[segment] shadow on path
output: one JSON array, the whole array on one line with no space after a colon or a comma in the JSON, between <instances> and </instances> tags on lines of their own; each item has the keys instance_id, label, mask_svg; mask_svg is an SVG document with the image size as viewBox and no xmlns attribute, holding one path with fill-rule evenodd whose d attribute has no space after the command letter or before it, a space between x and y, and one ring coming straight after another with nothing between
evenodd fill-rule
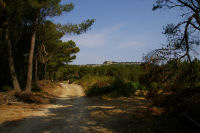
<instances>
[{"instance_id":1,"label":"shadow on path","mask_svg":"<svg viewBox=\"0 0 200 133\"><path fill-rule=\"evenodd\" d=\"M21 120L14 121L10 122L6 122L0 125L0 133L170 133L176 133L181 132L180 128L168 128L164 122L164 124L155 122L154 117L149 114L147 108L148 102L141 98L119 98L112 100L104 100L96 98L90 98L83 96L69 96L56 99L52 107L48 108L48 113L44 116L37 116L31 117ZM162 127L159 126L162 125Z\"/></svg>"},{"instance_id":2,"label":"shadow on path","mask_svg":"<svg viewBox=\"0 0 200 133\"><path fill-rule=\"evenodd\" d=\"M54 104L58 107L54 108L48 108L49 111L47 115L48 116L32 117L22 120L15 121L3 123L0 127L0 133L7 133L11 132L16 133L57 133L55 132L63 133L98 132L127 132L125 133L132 132L149 132L150 129L147 128L150 122L146 113L145 100L133 99L129 98L110 100L104 100L96 98L89 98L83 96L79 97L74 97L58 98Z\"/></svg>"}]
</instances>

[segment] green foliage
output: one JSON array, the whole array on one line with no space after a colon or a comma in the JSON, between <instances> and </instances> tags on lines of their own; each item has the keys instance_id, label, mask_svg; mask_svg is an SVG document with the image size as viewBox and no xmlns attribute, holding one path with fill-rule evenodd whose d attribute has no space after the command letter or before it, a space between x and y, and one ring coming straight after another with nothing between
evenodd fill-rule
<instances>
[{"instance_id":1,"label":"green foliage","mask_svg":"<svg viewBox=\"0 0 200 133\"><path fill-rule=\"evenodd\" d=\"M56 80L62 81L65 80L69 80L70 82L71 83L79 79L79 76L78 71L76 67L68 66L64 66L66 67L62 67L58 68L57 72L56 73Z\"/></svg>"},{"instance_id":2,"label":"green foliage","mask_svg":"<svg viewBox=\"0 0 200 133\"><path fill-rule=\"evenodd\" d=\"M100 96L105 95L113 97L124 96L129 96L133 95L135 90L140 89L145 89L138 81L138 79L143 72L140 65L106 65L94 67L90 66L82 66L66 65L63 67L58 68L55 74L56 75L54 79L57 80L69 80L71 84L73 82L77 83L81 85L85 88L86 95L91 96Z\"/></svg>"},{"instance_id":3,"label":"green foliage","mask_svg":"<svg viewBox=\"0 0 200 133\"><path fill-rule=\"evenodd\" d=\"M131 86L132 84L132 86L135 90L139 90L140 88L140 84L137 80L137 82L132 82Z\"/></svg>"},{"instance_id":4,"label":"green foliage","mask_svg":"<svg viewBox=\"0 0 200 133\"><path fill-rule=\"evenodd\" d=\"M41 1L41 0L40 1L36 0L28 0L28 4L31 8L36 9L42 9L41 12L42 16L49 16L53 17L55 16L59 16L64 12L69 12L73 10L74 8L74 7L73 3L68 3L61 5L60 4L61 0L45 0Z\"/></svg>"},{"instance_id":5,"label":"green foliage","mask_svg":"<svg viewBox=\"0 0 200 133\"><path fill-rule=\"evenodd\" d=\"M93 85L91 85L87 88L85 92L87 96L100 96L108 93L110 88L109 88L112 83L112 80L110 80L102 78L97 78L96 84L94 81L92 82L94 82Z\"/></svg>"},{"instance_id":6,"label":"green foliage","mask_svg":"<svg viewBox=\"0 0 200 133\"><path fill-rule=\"evenodd\" d=\"M95 21L95 19L88 19L79 24L75 24L69 23L64 25L58 24L57 23L57 28L61 31L68 34L73 34L71 33L76 34L80 34L85 33L88 29L88 28L92 26Z\"/></svg>"},{"instance_id":7,"label":"green foliage","mask_svg":"<svg viewBox=\"0 0 200 133\"><path fill-rule=\"evenodd\" d=\"M131 83L132 82L127 82L122 79L123 78L117 77L114 81L112 85L111 86L110 91L110 95L116 97L123 96L127 97L133 95L135 90L135 88L132 88Z\"/></svg>"},{"instance_id":8,"label":"green foliage","mask_svg":"<svg viewBox=\"0 0 200 133\"><path fill-rule=\"evenodd\" d=\"M110 83L113 82L113 77L107 76L103 76L93 75L87 74L89 75L86 75L80 79L74 82L77 83L83 86L86 92L87 90L87 89L94 85L95 84L97 84L99 82L106 82Z\"/></svg>"},{"instance_id":9,"label":"green foliage","mask_svg":"<svg viewBox=\"0 0 200 133\"><path fill-rule=\"evenodd\" d=\"M143 72L140 66L138 65L110 65L93 67L89 66L82 66L70 65L66 65L61 68L63 69L57 69L56 73L57 73L58 76L54 79L56 80L60 80L61 79L66 80L70 80L70 78L73 78L77 80L81 79L85 77L87 77L87 75L96 76L105 76L114 77L112 78L120 77L126 81L138 81L139 76L143 73Z\"/></svg>"},{"instance_id":10,"label":"green foliage","mask_svg":"<svg viewBox=\"0 0 200 133\"><path fill-rule=\"evenodd\" d=\"M80 51L80 50L73 41L64 42L60 39L66 34L76 34L76 35L84 33L92 26L95 20L93 19L87 19L79 24L68 23L64 24L55 24L47 18L52 17L59 16L64 13L68 13L74 9L73 3L65 2L61 2L61 0L26 0L28 1L21 0L13 1L3 0L0 4L0 64L1 64L0 69L1 69L0 76L0 86L7 84L12 84L12 80L9 73L7 57L8 57L7 47L4 41L6 28L8 27L9 33L9 39L12 45L12 50L17 76L22 87L25 87L25 83L27 76L28 58L29 54L31 38L34 29L36 32L35 49L34 62L34 67L33 73L36 73L35 79L62 79L67 79L68 77L66 77L67 73L64 69L67 64L76 58L75 54ZM38 23L39 24L35 25L36 18L38 18ZM61 71L64 71L64 74L61 74ZM8 25L4 25L8 22ZM74 78L74 76L69 77Z\"/></svg>"},{"instance_id":11,"label":"green foliage","mask_svg":"<svg viewBox=\"0 0 200 133\"><path fill-rule=\"evenodd\" d=\"M89 74L91 75L86 75L77 81L74 82L77 83L83 86L85 90L86 95L89 96L106 96L104 95L111 97L118 97L123 96L127 97L133 95L136 89L133 84L133 83L129 81L125 81L123 78L119 77L109 76L105 76L97 74L98 75ZM90 69L96 69L94 68L90 67L92 68Z\"/></svg>"},{"instance_id":12,"label":"green foliage","mask_svg":"<svg viewBox=\"0 0 200 133\"><path fill-rule=\"evenodd\" d=\"M182 62L178 60L172 60L162 65L155 65L151 64L146 68L146 72L142 75L141 75L139 79L140 83L141 84L147 88L149 92L147 98L151 99L153 103L153 105L157 106L161 106L167 108L169 112L174 112L178 113L187 112L188 114L194 112L194 106L195 106L199 105L200 101L200 88L199 90L200 85L199 83L200 79L199 74L200 68L200 64L199 60L195 59L190 63L189 63L185 61ZM193 117L195 113L197 117L199 114L195 112L193 115Z\"/></svg>"},{"instance_id":13,"label":"green foliage","mask_svg":"<svg viewBox=\"0 0 200 133\"><path fill-rule=\"evenodd\" d=\"M54 51L55 52L51 57L51 58L47 63L47 69L50 73L55 74L59 68L64 72L63 78L66 74L66 70L60 68L67 66L65 65L70 62L77 57L74 55L79 52L79 48L77 47L76 46L75 41L74 43L71 39L70 41L62 43L59 43L61 44L57 46L57 49L55 46ZM62 77L59 77L60 75L57 77L59 78L61 79ZM55 79L56 77L52 77Z\"/></svg>"},{"instance_id":14,"label":"green foliage","mask_svg":"<svg viewBox=\"0 0 200 133\"><path fill-rule=\"evenodd\" d=\"M123 96L127 97L133 95L135 90L135 89L131 87L131 83L130 82L126 82L122 79L118 77L119 78L117 78L113 80L100 80L96 83L88 88L87 87L86 94L88 96L102 96L106 95L110 97L118 97Z\"/></svg>"},{"instance_id":15,"label":"green foliage","mask_svg":"<svg viewBox=\"0 0 200 133\"><path fill-rule=\"evenodd\" d=\"M151 84L150 82L150 88L152 89L156 88L154 89L158 88L158 84L156 82L152 82Z\"/></svg>"}]
</instances>

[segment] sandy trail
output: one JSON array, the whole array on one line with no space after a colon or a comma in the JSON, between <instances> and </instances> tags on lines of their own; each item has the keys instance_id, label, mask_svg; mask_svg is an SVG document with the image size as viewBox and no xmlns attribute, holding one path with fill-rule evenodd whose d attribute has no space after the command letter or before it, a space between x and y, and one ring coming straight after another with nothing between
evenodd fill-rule
<instances>
[{"instance_id":1,"label":"sandy trail","mask_svg":"<svg viewBox=\"0 0 200 133\"><path fill-rule=\"evenodd\" d=\"M45 107L38 112L36 111L32 116L25 119L9 122L4 123L0 125L0 133L124 133L133 132L135 133L150 132L150 126L149 117L146 113L147 107L147 101L141 98L121 98L113 100L103 100L96 98L89 98L84 96L83 90L80 86L72 84L71 85L62 83L61 84L64 89L60 97L56 99L54 103Z\"/></svg>"}]
</instances>

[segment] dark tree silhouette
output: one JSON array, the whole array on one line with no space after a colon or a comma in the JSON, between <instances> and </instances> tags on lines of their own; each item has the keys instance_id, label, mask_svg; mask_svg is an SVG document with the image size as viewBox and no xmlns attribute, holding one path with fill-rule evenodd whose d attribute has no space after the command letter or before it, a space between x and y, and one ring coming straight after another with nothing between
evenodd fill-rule
<instances>
[{"instance_id":1,"label":"dark tree silhouette","mask_svg":"<svg viewBox=\"0 0 200 133\"><path fill-rule=\"evenodd\" d=\"M153 5L153 9L151 10L164 9L170 9L177 8L181 9L180 11L182 19L178 24L168 24L168 25L164 27L164 31L163 34L165 34L167 38L167 42L169 42L163 48L153 51L148 54L150 61L167 60L172 58L179 59L186 59L191 63L192 59L191 55L196 55L194 54L198 52L194 50L196 49L196 48L199 44L200 18L199 13L200 15L200 1L198 0L157 0L155 4Z\"/></svg>"}]
</instances>

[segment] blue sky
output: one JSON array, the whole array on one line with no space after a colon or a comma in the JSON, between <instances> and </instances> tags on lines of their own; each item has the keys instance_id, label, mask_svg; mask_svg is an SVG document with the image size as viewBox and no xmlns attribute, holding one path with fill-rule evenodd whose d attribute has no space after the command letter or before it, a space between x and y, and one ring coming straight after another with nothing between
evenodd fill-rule
<instances>
[{"instance_id":1,"label":"blue sky","mask_svg":"<svg viewBox=\"0 0 200 133\"><path fill-rule=\"evenodd\" d=\"M149 51L161 47L161 44L165 42L165 37L161 34L163 26L169 23L176 22L178 21L180 17L177 10L164 10L152 11L152 6L155 0L63 0L63 2L73 2L76 8L71 12L67 14L66 13L59 17L54 18L54 22L67 23L79 23L87 19L91 19L93 18L97 20L87 33L77 36L73 36L67 35L63 37L64 41L70 40L74 40L79 48L80 46L80 51L77 55L77 59L71 64L100 64L107 60L118 61L142 61L142 56Z\"/></svg>"}]
</instances>

